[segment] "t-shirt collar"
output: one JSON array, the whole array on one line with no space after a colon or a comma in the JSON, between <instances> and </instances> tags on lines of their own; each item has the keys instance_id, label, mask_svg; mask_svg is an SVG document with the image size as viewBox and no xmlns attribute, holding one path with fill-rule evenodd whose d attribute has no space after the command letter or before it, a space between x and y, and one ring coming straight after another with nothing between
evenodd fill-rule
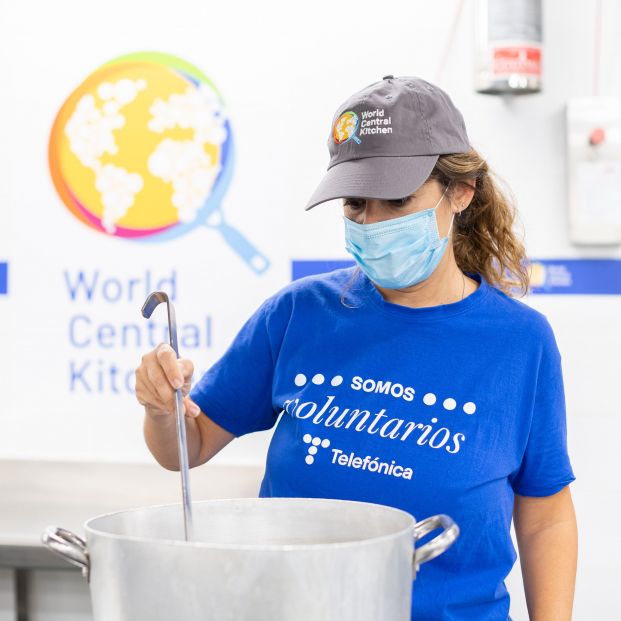
<instances>
[{"instance_id":1,"label":"t-shirt collar","mask_svg":"<svg viewBox=\"0 0 621 621\"><path fill-rule=\"evenodd\" d=\"M431 320L449 317L463 313L477 307L483 300L488 293L489 285L481 273L463 272L468 276L477 281L480 285L475 291L461 300L451 303L432 306L415 308L389 302L383 298L380 292L364 272L360 269L357 285L365 297L384 312L389 313L416 320L427 319Z\"/></svg>"}]
</instances>

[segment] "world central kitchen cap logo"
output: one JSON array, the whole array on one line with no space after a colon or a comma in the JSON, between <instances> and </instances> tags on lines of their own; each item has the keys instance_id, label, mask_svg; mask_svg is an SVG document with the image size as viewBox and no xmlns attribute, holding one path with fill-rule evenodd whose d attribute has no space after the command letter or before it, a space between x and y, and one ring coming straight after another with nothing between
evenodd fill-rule
<instances>
[{"instance_id":1,"label":"world central kitchen cap logo","mask_svg":"<svg viewBox=\"0 0 621 621\"><path fill-rule=\"evenodd\" d=\"M360 122L358 114L352 110L342 113L333 125L333 136L335 143L340 144L352 139L359 145L362 141L356 136L356 132L359 126Z\"/></svg>"},{"instance_id":2,"label":"world central kitchen cap logo","mask_svg":"<svg viewBox=\"0 0 621 621\"><path fill-rule=\"evenodd\" d=\"M163 241L183 235L199 225L217 229L232 249L258 274L269 268L269 261L250 241L224 220L220 204L232 178L234 158L233 134L221 97L214 85L200 70L182 59L167 54L144 52L119 57L105 64L94 72L69 96L56 117L50 136L49 155L51 175L58 194L73 215L86 225L106 235L133 241Z\"/></svg>"}]
</instances>

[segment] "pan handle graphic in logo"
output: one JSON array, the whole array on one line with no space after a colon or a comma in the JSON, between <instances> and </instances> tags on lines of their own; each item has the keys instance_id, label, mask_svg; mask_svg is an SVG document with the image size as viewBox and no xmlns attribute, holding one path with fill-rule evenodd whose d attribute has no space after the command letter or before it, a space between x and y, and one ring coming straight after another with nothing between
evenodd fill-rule
<instances>
[{"instance_id":1,"label":"pan handle graphic in logo","mask_svg":"<svg viewBox=\"0 0 621 621\"><path fill-rule=\"evenodd\" d=\"M353 111L347 111L339 116L333 127L333 138L336 144L343 144L352 138L358 145L362 142L355 133L359 127L360 121L358 114Z\"/></svg>"},{"instance_id":2,"label":"pan handle graphic in logo","mask_svg":"<svg viewBox=\"0 0 621 621\"><path fill-rule=\"evenodd\" d=\"M202 225L217 230L228 245L257 274L265 272L271 263L240 231L225 220L222 210L222 202L233 175L234 163L234 142L232 128L221 96L212 82L197 68L178 57L154 52L141 52L120 57L105 64L88 76L68 98L59 111L52 128L49 146L50 171L54 185L63 202L77 219L101 233L134 241L159 242L181 236Z\"/></svg>"},{"instance_id":3,"label":"pan handle graphic in logo","mask_svg":"<svg viewBox=\"0 0 621 621\"><path fill-rule=\"evenodd\" d=\"M216 181L210 195L205 201L197 213L196 220L185 225L180 223L174 228L167 231L163 231L159 234L141 238L144 241L152 241L157 242L176 237L200 225L217 230L222 236L228 245L258 274L265 272L269 267L270 263L269 259L256 248L249 239L242 234L239 230L228 223L225 219L222 207L222 201L230 183L233 171L233 165L224 167ZM231 137L227 145L226 161L233 161L233 141Z\"/></svg>"}]
</instances>

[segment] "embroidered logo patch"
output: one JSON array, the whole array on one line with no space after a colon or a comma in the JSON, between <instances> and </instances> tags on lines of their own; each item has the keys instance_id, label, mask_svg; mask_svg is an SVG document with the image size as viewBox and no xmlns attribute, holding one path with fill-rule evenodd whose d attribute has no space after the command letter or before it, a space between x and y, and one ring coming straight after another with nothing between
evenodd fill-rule
<instances>
[{"instance_id":1,"label":"embroidered logo patch","mask_svg":"<svg viewBox=\"0 0 621 621\"><path fill-rule=\"evenodd\" d=\"M365 110L359 115L355 112L351 110L347 111L340 115L334 124L333 129L333 139L336 144L341 144L353 139L357 144L361 144L361 139L357 136L362 136L372 134L392 134L393 130L391 116L385 116L385 108L378 108L374 110Z\"/></svg>"},{"instance_id":2,"label":"embroidered logo patch","mask_svg":"<svg viewBox=\"0 0 621 621\"><path fill-rule=\"evenodd\" d=\"M333 136L335 143L340 144L352 139L358 144L361 142L355 133L358 128L360 121L358 114L355 112L350 110L345 112L339 116L333 127Z\"/></svg>"}]
</instances>

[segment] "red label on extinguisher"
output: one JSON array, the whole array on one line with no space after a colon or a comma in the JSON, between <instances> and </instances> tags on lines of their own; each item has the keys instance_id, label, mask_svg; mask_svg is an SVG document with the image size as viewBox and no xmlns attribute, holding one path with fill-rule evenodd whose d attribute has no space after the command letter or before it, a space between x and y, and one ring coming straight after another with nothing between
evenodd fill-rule
<instances>
[{"instance_id":1,"label":"red label on extinguisher","mask_svg":"<svg viewBox=\"0 0 621 621\"><path fill-rule=\"evenodd\" d=\"M541 76L541 48L532 46L504 46L493 48L493 66L492 71L494 75L521 74L519 75Z\"/></svg>"}]
</instances>

